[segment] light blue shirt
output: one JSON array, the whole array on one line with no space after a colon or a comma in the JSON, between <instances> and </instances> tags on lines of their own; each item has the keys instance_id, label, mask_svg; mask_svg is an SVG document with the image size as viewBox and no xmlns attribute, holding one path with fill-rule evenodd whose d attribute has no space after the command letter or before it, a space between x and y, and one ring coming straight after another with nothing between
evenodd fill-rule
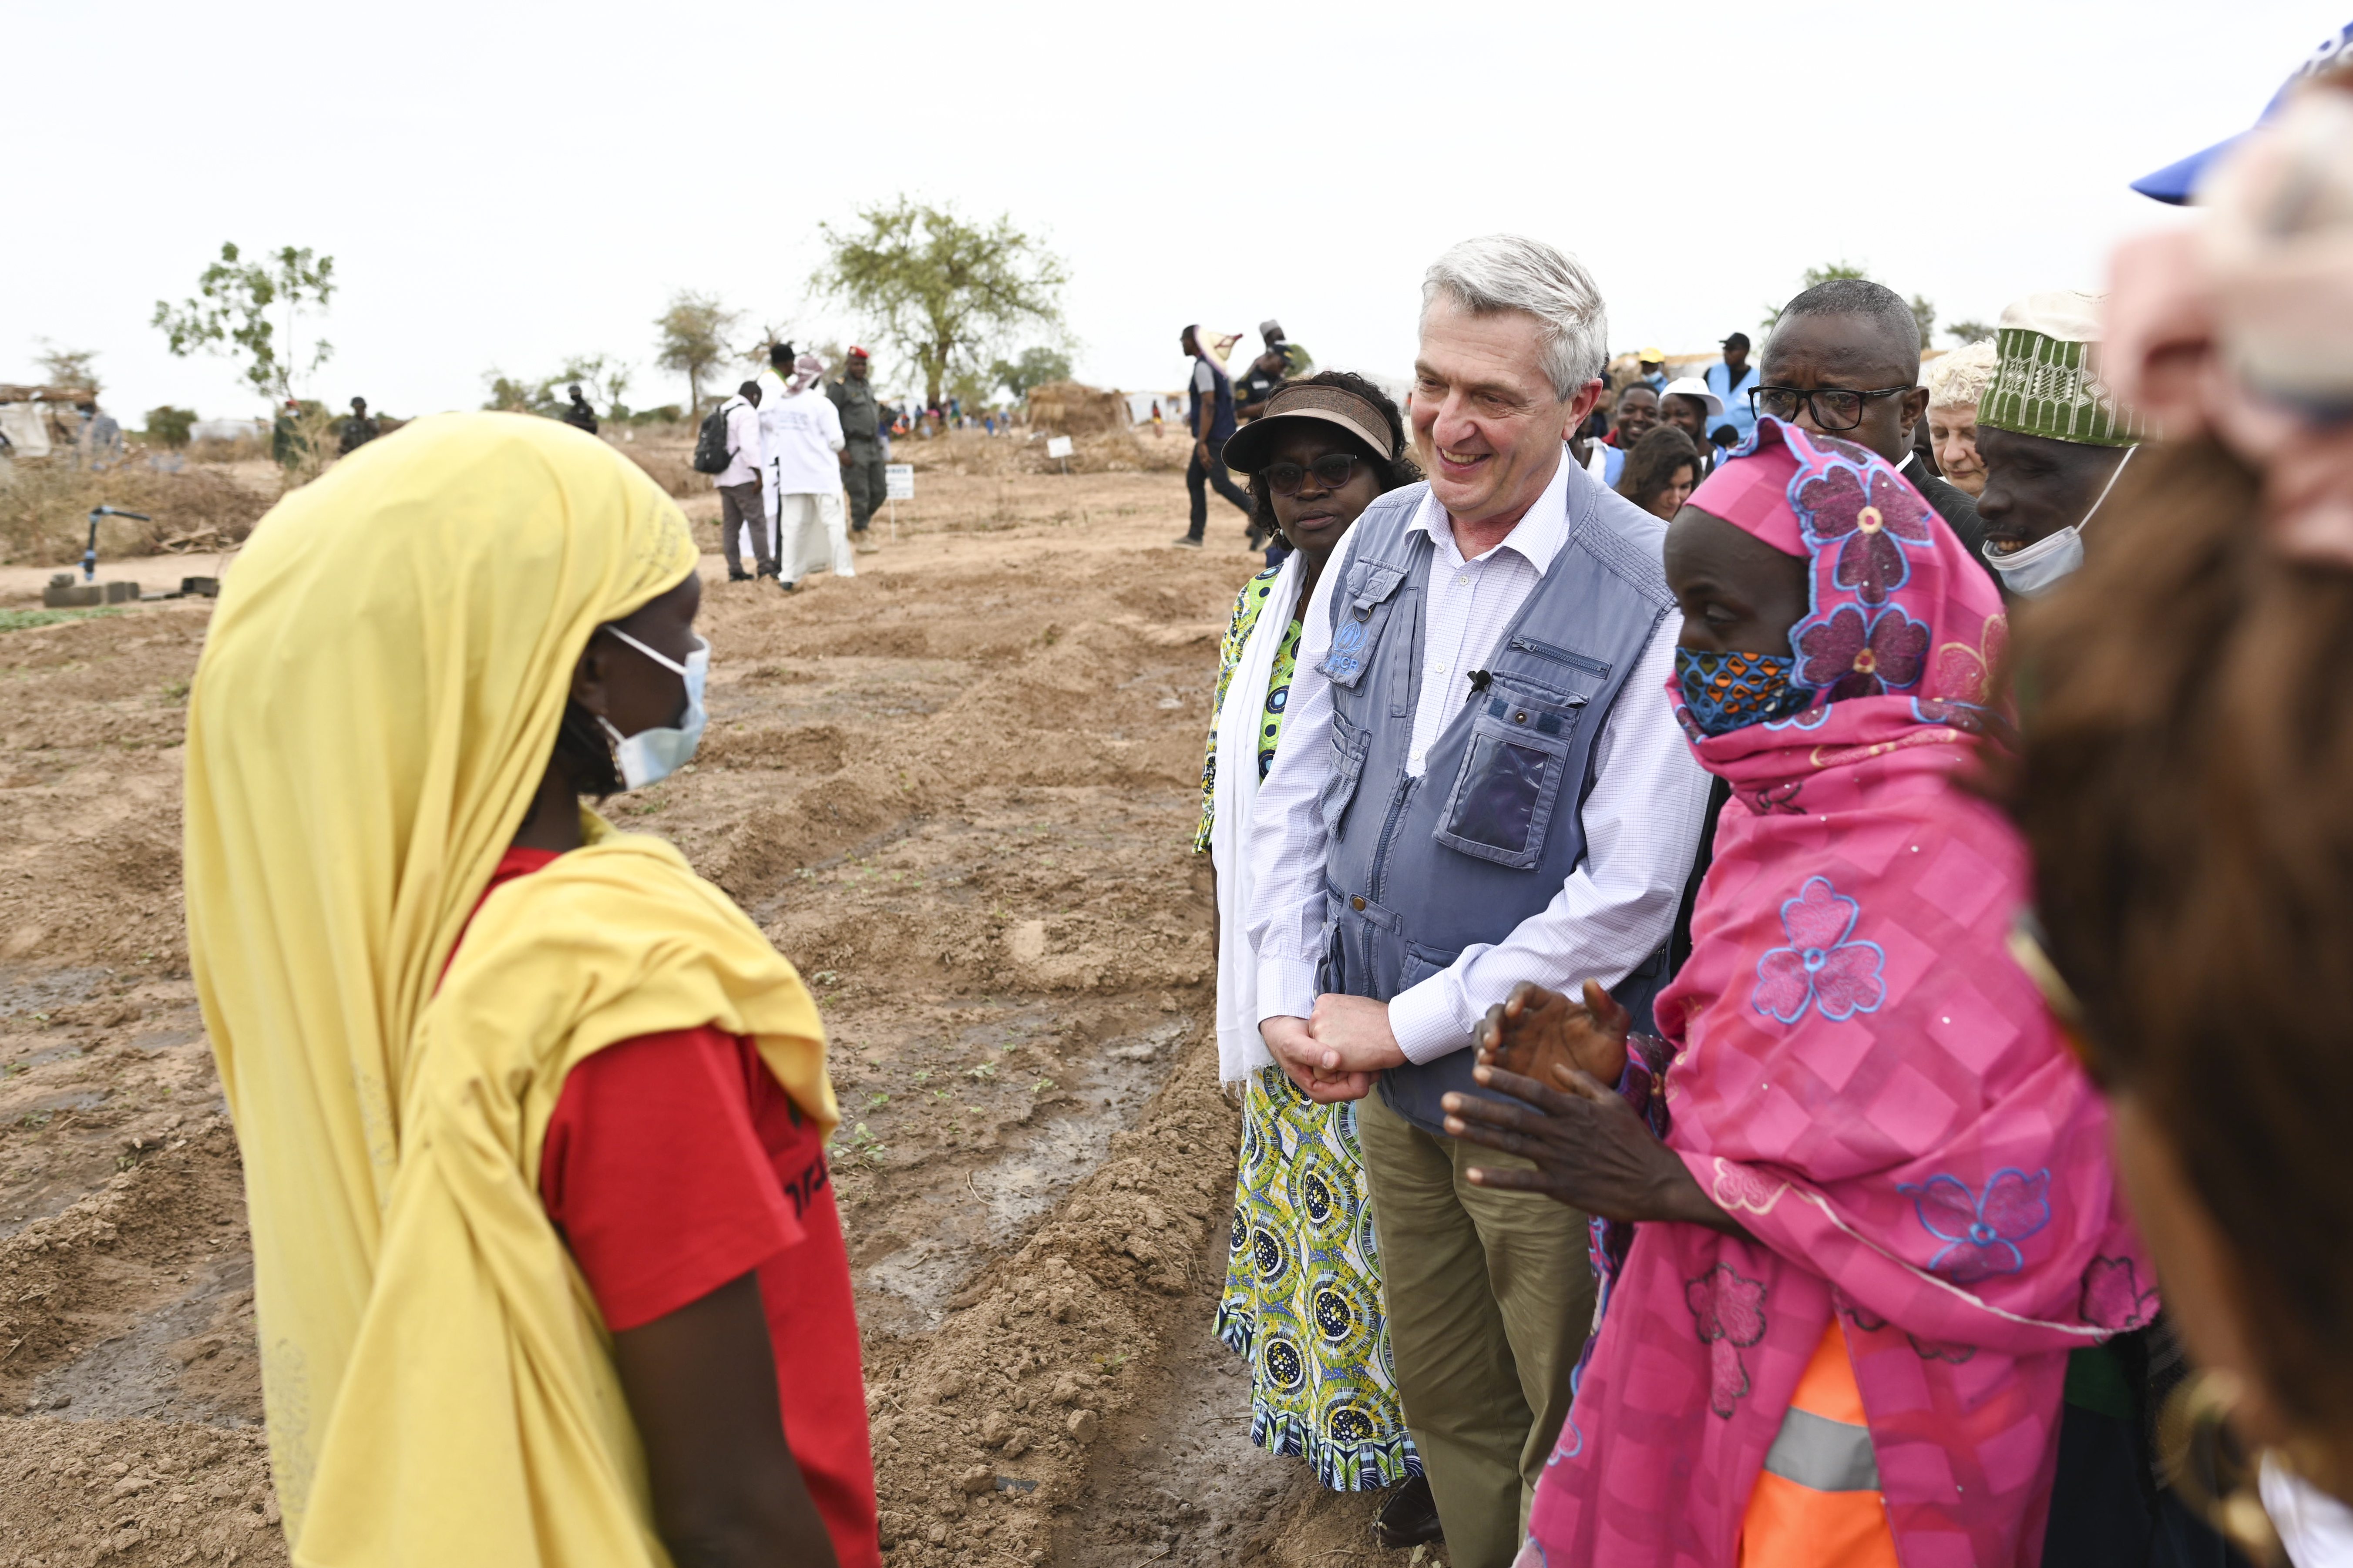
<instances>
[{"instance_id":1,"label":"light blue shirt","mask_svg":"<svg viewBox=\"0 0 2353 1568\"><path fill-rule=\"evenodd\" d=\"M1708 387L1721 398L1725 405L1725 421L1732 425L1743 441L1754 434L1756 416L1747 394L1759 384L1761 378L1758 364L1751 360L1737 384L1731 383L1728 367L1721 359L1707 366L1704 379Z\"/></svg>"}]
</instances>

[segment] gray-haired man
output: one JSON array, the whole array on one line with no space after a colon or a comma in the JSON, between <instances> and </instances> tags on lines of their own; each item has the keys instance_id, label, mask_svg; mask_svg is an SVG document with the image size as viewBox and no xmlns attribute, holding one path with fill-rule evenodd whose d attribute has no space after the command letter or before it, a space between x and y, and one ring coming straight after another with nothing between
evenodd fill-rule
<instances>
[{"instance_id":1,"label":"gray-haired man","mask_svg":"<svg viewBox=\"0 0 2353 1568\"><path fill-rule=\"evenodd\" d=\"M1590 1323L1594 1289L1582 1216L1540 1195L1473 1184L1469 1171L1515 1163L1444 1136L1440 1096L1471 1090L1472 1027L1522 980L1569 992L1594 977L1647 1021L1708 795L1663 694L1679 626L1661 570L1662 525L1565 459L1565 441L1595 405L1606 355L1603 302L1580 265L1541 242L1498 235L1457 245L1427 273L1412 408L1417 444L1431 455L1430 481L1381 497L1362 515L1308 607L1283 741L1254 816L1250 855L1265 869L1248 918L1260 962L1261 1034L1279 1063L1317 1100L1356 1099L1383 1263L1398 1386L1455 1568L1504 1568L1516 1551L1535 1483L1568 1407L1570 1373Z\"/></svg>"}]
</instances>

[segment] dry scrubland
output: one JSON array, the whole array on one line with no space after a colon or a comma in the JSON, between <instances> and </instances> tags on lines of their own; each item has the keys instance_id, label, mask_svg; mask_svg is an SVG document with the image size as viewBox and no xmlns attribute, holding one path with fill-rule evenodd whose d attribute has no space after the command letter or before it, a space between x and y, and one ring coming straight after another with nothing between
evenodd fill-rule
<instances>
[{"instance_id":1,"label":"dry scrubland","mask_svg":"<svg viewBox=\"0 0 2353 1568\"><path fill-rule=\"evenodd\" d=\"M1322 1495L1303 1466L1249 1449L1244 1369L1208 1333L1224 1255L1237 1118L1215 1085L1207 868L1189 854L1208 689L1227 606L1250 566L1230 507L1215 513L1210 552L1168 549L1184 521L1178 440L1118 437L1083 447L1081 477L1026 472L1020 442L902 443L926 468L896 543L847 581L814 576L799 594L712 582L712 726L694 772L614 805L626 824L666 834L750 910L807 975L828 1018L845 1116L835 1165L860 1298L886 1541L892 1564L1342 1563L1384 1558L1364 1531L1373 1500ZM0 1564L281 1563L265 1457L237 1153L186 975L177 847L185 699L210 606L186 601L0 637Z\"/></svg>"}]
</instances>

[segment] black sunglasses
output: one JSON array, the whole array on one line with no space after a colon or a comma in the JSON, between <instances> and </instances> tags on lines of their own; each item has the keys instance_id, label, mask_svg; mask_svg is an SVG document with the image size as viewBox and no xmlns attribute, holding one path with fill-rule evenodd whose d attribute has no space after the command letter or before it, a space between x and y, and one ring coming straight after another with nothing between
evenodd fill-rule
<instances>
[{"instance_id":1,"label":"black sunglasses","mask_svg":"<svg viewBox=\"0 0 2353 1568\"><path fill-rule=\"evenodd\" d=\"M1348 483L1356 466L1366 460L1351 453L1332 453L1321 457L1306 467L1292 462L1279 462L1268 465L1261 472L1272 492L1287 496L1296 493L1311 471L1319 488L1327 490L1335 489Z\"/></svg>"},{"instance_id":2,"label":"black sunglasses","mask_svg":"<svg viewBox=\"0 0 2353 1568\"><path fill-rule=\"evenodd\" d=\"M1749 391L1753 412L1785 421L1795 420L1800 409L1810 406L1815 427L1827 432L1852 429L1861 423L1864 403L1913 390L1910 385L1862 391L1833 388L1802 388L1762 385Z\"/></svg>"}]
</instances>

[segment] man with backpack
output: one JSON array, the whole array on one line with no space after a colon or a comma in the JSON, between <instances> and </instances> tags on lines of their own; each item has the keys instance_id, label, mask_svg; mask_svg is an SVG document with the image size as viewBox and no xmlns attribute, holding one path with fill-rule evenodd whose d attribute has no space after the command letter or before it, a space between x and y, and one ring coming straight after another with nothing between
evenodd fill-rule
<instances>
[{"instance_id":1,"label":"man with backpack","mask_svg":"<svg viewBox=\"0 0 2353 1568\"><path fill-rule=\"evenodd\" d=\"M748 532L760 577L778 576L776 547L762 501L762 471L764 454L758 410L764 394L756 381L745 381L737 393L704 417L692 463L697 470L712 473L722 501L722 543L730 582L752 581L753 574L743 571L739 532Z\"/></svg>"}]
</instances>

